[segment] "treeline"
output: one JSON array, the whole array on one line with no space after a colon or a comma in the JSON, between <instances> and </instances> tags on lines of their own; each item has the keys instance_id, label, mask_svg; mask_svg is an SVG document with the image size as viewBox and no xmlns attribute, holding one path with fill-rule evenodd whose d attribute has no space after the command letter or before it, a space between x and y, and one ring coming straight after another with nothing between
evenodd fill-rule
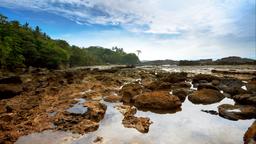
<instances>
[{"instance_id":1,"label":"treeline","mask_svg":"<svg viewBox=\"0 0 256 144\"><path fill-rule=\"evenodd\" d=\"M243 58L235 56L229 56L231 57L227 57L219 59L215 61L214 61L211 59L205 59L189 61L187 60L183 60L179 61L178 65L183 66L201 65L256 65L256 60L247 58Z\"/></svg>"},{"instance_id":2,"label":"treeline","mask_svg":"<svg viewBox=\"0 0 256 144\"><path fill-rule=\"evenodd\" d=\"M7 17L0 14L0 68L14 69L21 67L27 67L31 66L36 67L42 67L46 68L55 69L65 67L86 66L91 65L114 64L134 64L139 63L138 57L133 53L125 53L122 48L113 47L112 49L108 49L100 47L96 47L82 48L75 46L70 46L66 41L62 40L54 40L50 38L47 34L42 32L40 28L37 25L34 29L30 27L28 23L22 25L17 21L8 21Z\"/></svg>"}]
</instances>

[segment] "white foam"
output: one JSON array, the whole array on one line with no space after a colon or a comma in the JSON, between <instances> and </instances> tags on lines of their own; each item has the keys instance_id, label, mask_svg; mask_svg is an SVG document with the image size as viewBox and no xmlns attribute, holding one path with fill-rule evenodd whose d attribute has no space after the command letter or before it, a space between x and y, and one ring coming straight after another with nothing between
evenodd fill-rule
<instances>
[{"instance_id":1,"label":"white foam","mask_svg":"<svg viewBox=\"0 0 256 144\"><path fill-rule=\"evenodd\" d=\"M234 109L230 110L226 110L226 112L241 112L241 110L239 109Z\"/></svg>"},{"instance_id":2,"label":"white foam","mask_svg":"<svg viewBox=\"0 0 256 144\"><path fill-rule=\"evenodd\" d=\"M242 86L241 88L247 91L247 87L246 86Z\"/></svg>"}]
</instances>

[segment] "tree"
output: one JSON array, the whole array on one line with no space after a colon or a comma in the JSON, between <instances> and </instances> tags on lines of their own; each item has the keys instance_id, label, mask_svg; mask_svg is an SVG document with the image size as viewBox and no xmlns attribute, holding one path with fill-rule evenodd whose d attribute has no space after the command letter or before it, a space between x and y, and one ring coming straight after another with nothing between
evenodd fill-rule
<instances>
[{"instance_id":1,"label":"tree","mask_svg":"<svg viewBox=\"0 0 256 144\"><path fill-rule=\"evenodd\" d=\"M137 54L138 58L139 56L139 55L141 52L141 50L136 50Z\"/></svg>"}]
</instances>

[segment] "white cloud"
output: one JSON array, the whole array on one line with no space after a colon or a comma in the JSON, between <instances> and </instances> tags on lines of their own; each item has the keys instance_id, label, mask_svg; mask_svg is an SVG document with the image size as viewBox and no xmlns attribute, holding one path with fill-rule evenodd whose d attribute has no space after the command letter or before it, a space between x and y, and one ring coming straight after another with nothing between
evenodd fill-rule
<instances>
[{"instance_id":1,"label":"white cloud","mask_svg":"<svg viewBox=\"0 0 256 144\"><path fill-rule=\"evenodd\" d=\"M2 0L2 5L13 7L17 6L48 11L62 15L75 21L80 24L84 23L97 24L112 24L116 25L119 24L124 27L135 29L139 26L145 25L149 28L140 30L147 33L172 34L177 34L185 31L195 33L207 30L215 35L222 35L234 33L238 31L235 27L234 18L230 15L230 11L236 10L238 8L245 2L250 2L253 6L256 3L251 0L228 0L224 1L218 0L213 1L211 0L184 0L180 1L168 0L125 0L11 0ZM132 28L133 25L136 28Z\"/></svg>"},{"instance_id":2,"label":"white cloud","mask_svg":"<svg viewBox=\"0 0 256 144\"><path fill-rule=\"evenodd\" d=\"M127 31L135 34L132 36L127 36L124 34L113 35L113 31L104 32L100 31L94 38L90 38L87 33L70 34L69 36L59 36L70 42L81 46L100 45L107 47L111 47L115 45L122 47L133 53L136 49L141 49L143 52L141 56L142 59L185 59L206 58L213 57L217 58L230 55L234 55L255 57L255 23L255 0L164 0L1 0L0 6L16 8L20 7L37 11L45 11L54 13L65 17L79 24L119 25ZM167 38L162 38L161 35L167 35Z\"/></svg>"}]
</instances>

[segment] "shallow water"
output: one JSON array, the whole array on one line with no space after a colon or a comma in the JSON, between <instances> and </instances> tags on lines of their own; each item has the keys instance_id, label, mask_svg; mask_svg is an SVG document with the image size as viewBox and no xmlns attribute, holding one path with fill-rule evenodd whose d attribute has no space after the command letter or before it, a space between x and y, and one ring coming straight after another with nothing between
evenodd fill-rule
<instances>
[{"instance_id":1,"label":"shallow water","mask_svg":"<svg viewBox=\"0 0 256 144\"><path fill-rule=\"evenodd\" d=\"M233 100L226 98L219 103L208 105L195 105L187 100L182 104L182 111L172 114L157 114L150 112L137 111L136 116L149 117L153 122L148 133L143 134L132 128L125 128L122 124L123 115L114 107L116 104L104 102L108 107L104 118L101 122L100 127L97 131L83 135L76 139L72 139L75 135L69 133L63 134L63 132L55 132L47 131L47 133L32 134L32 135L22 137L15 143L20 144L31 143L47 139L52 143L60 143L83 144L91 144L95 140L97 136L103 137L103 143L106 144L134 144L168 144L185 144L183 143L197 144L201 143L208 144L239 144L243 143L243 136L248 127L249 127L254 120L247 120L231 121L218 116L203 112L201 110L217 110L217 106L221 104L234 104ZM51 141L52 137L58 137L58 139ZM64 142L63 139L68 137L70 139Z\"/></svg>"},{"instance_id":2,"label":"shallow water","mask_svg":"<svg viewBox=\"0 0 256 144\"><path fill-rule=\"evenodd\" d=\"M77 114L83 114L87 112L88 110L88 108L83 106L83 104L86 100L82 98L78 98L80 99L74 99L78 101L78 102L68 109L67 108L67 112Z\"/></svg>"}]
</instances>

